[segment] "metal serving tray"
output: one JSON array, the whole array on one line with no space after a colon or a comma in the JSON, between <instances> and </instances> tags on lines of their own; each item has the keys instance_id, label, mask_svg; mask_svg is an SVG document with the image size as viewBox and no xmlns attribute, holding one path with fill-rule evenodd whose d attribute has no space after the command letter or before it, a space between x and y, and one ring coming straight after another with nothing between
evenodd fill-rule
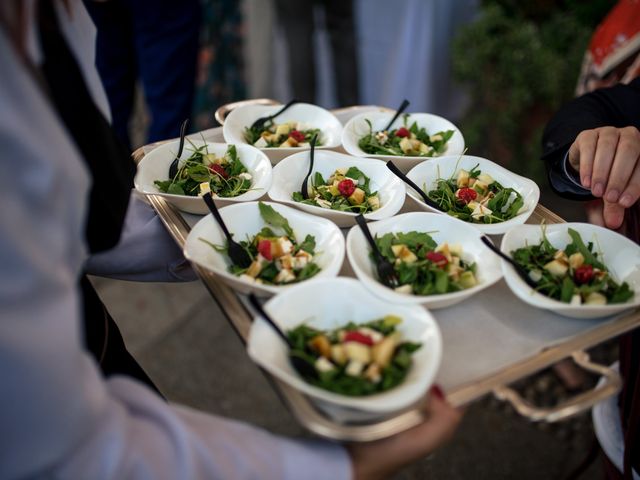
<instances>
[{"instance_id":1,"label":"metal serving tray","mask_svg":"<svg viewBox=\"0 0 640 480\"><path fill-rule=\"evenodd\" d=\"M510 402L519 413L533 421L558 421L583 411L620 390L621 380L617 372L591 362L585 350L640 326L640 308L616 316L597 320L570 319L524 304L510 292L503 280L494 286L458 305L432 312L439 324L443 337L443 359L437 381L442 385L451 404L459 406L472 402L491 392L497 397ZM321 436L344 441L371 441L390 436L413 426L423 420L424 410L421 403L389 417L366 423L344 420L336 412L328 413L316 407L309 398L265 372L276 390L300 423L311 432ZM577 364L592 372L607 377L603 385L550 408L539 408L526 402L518 393L507 385L547 367L567 357L572 357ZM195 265L196 272L243 342L247 340L253 316L245 297L218 280L215 274ZM148 199L179 246L183 246L191 227L200 217L179 211L160 196L150 195ZM539 204L528 223L561 223L562 219ZM216 118L222 124L227 113L239 105L249 103L270 104L272 100L260 99L227 105L216 112ZM333 111L343 123L355 114L379 107L352 107ZM199 132L193 137L222 142L222 127ZM161 142L137 149L132 156L137 162ZM402 211L416 210L415 203L408 197ZM341 275L353 275L346 259Z\"/></svg>"}]
</instances>

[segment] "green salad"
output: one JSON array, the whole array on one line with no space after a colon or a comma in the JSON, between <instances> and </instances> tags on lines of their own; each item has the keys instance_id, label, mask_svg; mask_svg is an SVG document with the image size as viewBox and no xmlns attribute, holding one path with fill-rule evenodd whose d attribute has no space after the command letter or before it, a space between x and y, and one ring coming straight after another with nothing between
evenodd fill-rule
<instances>
[{"instance_id":1,"label":"green salad","mask_svg":"<svg viewBox=\"0 0 640 480\"><path fill-rule=\"evenodd\" d=\"M585 244L578 232L569 228L568 233L572 240L564 249L555 248L548 240L543 229L543 238L539 244L520 248L511 252L512 259L526 269L530 277L537 285L537 291L553 299L574 305L601 305L619 303L624 303L633 297L634 293L626 282L619 284L612 277L601 259L601 255L594 251L594 246L592 242Z\"/></svg>"},{"instance_id":2,"label":"green salad","mask_svg":"<svg viewBox=\"0 0 640 480\"><path fill-rule=\"evenodd\" d=\"M304 380L318 387L337 393L350 396L364 396L386 391L400 384L405 378L412 365L412 353L419 349L422 344L403 341L396 327L402 321L398 316L389 315L383 318L362 324L348 323L343 327L329 331L320 331L304 324L286 333L295 347L290 351L291 355L303 359L315 368L316 377L308 376Z\"/></svg>"},{"instance_id":3,"label":"green salad","mask_svg":"<svg viewBox=\"0 0 640 480\"><path fill-rule=\"evenodd\" d=\"M156 180L154 183L161 192L172 194L192 196L201 196L211 191L213 197L234 197L242 194L250 190L252 182L252 177L240 160L235 145L229 145L224 155L220 157L208 152L208 145L204 144L200 147L193 146L193 154L183 161L174 178L167 180Z\"/></svg>"},{"instance_id":4,"label":"green salad","mask_svg":"<svg viewBox=\"0 0 640 480\"><path fill-rule=\"evenodd\" d=\"M460 169L448 179L438 178L436 188L427 192L428 197L438 204L441 210L458 219L473 223L488 224L499 223L514 218L520 212L524 205L524 201L521 194L513 188L503 186L488 174L482 173L477 165L469 171Z\"/></svg>"},{"instance_id":5,"label":"green salad","mask_svg":"<svg viewBox=\"0 0 640 480\"><path fill-rule=\"evenodd\" d=\"M252 262L246 269L232 263L229 267L229 271L233 274L248 281L268 285L281 285L303 281L314 276L321 270L315 261L316 238L312 235L307 235L301 243L297 242L294 233L287 220L272 207L259 201L260 215L269 226L263 227L254 237L238 242L251 256ZM212 244L205 239L199 238L217 251L227 253L227 247Z\"/></svg>"},{"instance_id":6,"label":"green salad","mask_svg":"<svg viewBox=\"0 0 640 480\"><path fill-rule=\"evenodd\" d=\"M370 120L365 120L369 126L369 132L358 141L359 148L368 154L380 155L432 157L442 154L446 149L448 142L454 134L453 130L440 131L430 135L425 128L419 127L415 121L408 127L408 114L404 114L403 118L404 126L390 131L380 131L374 132Z\"/></svg>"},{"instance_id":7,"label":"green salad","mask_svg":"<svg viewBox=\"0 0 640 480\"><path fill-rule=\"evenodd\" d=\"M394 265L394 269L399 281L399 286L394 290L400 293L423 295L441 294L458 291L472 287L477 284L475 263L469 263L462 258L462 249L460 245L450 245L445 242L439 246L428 233L411 231L406 233L387 233L375 239L376 244L382 255Z\"/></svg>"},{"instance_id":8,"label":"green salad","mask_svg":"<svg viewBox=\"0 0 640 480\"><path fill-rule=\"evenodd\" d=\"M292 197L294 201L329 209L362 214L376 210L380 207L380 200L377 192L372 192L370 188L370 178L356 167L337 169L326 181L318 171L313 175L311 186L308 190L310 198L305 200L299 191L293 192Z\"/></svg>"},{"instance_id":9,"label":"green salad","mask_svg":"<svg viewBox=\"0 0 640 480\"><path fill-rule=\"evenodd\" d=\"M322 145L321 139L320 130L316 128L309 128L297 122L289 122L277 124L271 120L258 127L245 127L244 134L245 140L250 144L258 148L285 148L308 147L313 136L317 134L316 147Z\"/></svg>"}]
</instances>

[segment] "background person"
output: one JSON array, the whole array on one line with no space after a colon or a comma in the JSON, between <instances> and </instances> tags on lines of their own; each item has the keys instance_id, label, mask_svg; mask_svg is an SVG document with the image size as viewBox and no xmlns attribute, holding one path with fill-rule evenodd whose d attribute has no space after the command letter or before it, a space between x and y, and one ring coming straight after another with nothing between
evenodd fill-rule
<instances>
[{"instance_id":1,"label":"background person","mask_svg":"<svg viewBox=\"0 0 640 480\"><path fill-rule=\"evenodd\" d=\"M178 275L181 260L171 248L159 255L166 234L158 236L153 217L144 219L137 213L140 203L129 201L132 164L122 161L122 148L108 127L106 99L93 66L94 29L81 1L11 0L0 3L0 61L4 67L0 82L0 168L14 175L0 175L0 333L0 369L4 386L0 404L0 425L4 434L0 450L0 478L58 477L63 478L350 478L382 478L406 464L425 455L451 436L461 415L445 403L441 390L433 388L427 420L413 429L383 441L344 447L328 441L295 441L277 437L257 428L167 403L124 367L120 371L100 372L101 351L94 359L83 345L82 319L104 321L104 310L85 308L93 300L78 286L86 271L112 272L130 278Z\"/></svg>"}]
</instances>

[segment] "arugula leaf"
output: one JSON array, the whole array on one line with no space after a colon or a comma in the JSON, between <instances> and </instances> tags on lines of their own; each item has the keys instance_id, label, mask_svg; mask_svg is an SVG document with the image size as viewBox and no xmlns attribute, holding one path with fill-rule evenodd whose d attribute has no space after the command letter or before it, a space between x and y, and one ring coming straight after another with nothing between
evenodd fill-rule
<instances>
[{"instance_id":1,"label":"arugula leaf","mask_svg":"<svg viewBox=\"0 0 640 480\"><path fill-rule=\"evenodd\" d=\"M299 250L303 250L313 255L316 245L315 237L309 234L305 237L304 241L299 245L298 251Z\"/></svg>"},{"instance_id":2,"label":"arugula leaf","mask_svg":"<svg viewBox=\"0 0 640 480\"><path fill-rule=\"evenodd\" d=\"M591 264L594 268L598 268L602 270L606 270L605 265L599 261L593 253L587 247L584 243L578 232L571 228L568 228L568 233L577 249L584 257L586 263Z\"/></svg>"},{"instance_id":3,"label":"arugula leaf","mask_svg":"<svg viewBox=\"0 0 640 480\"><path fill-rule=\"evenodd\" d=\"M275 227L282 228L288 237L292 239L294 238L294 233L287 220L272 207L263 203L264 202L259 202L259 210L262 217L267 223Z\"/></svg>"}]
</instances>

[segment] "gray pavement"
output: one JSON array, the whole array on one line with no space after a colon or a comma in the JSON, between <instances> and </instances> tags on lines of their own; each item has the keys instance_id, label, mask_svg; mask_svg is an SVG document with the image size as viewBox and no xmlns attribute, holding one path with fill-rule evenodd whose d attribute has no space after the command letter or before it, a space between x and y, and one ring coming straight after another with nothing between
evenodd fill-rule
<instances>
[{"instance_id":1,"label":"gray pavement","mask_svg":"<svg viewBox=\"0 0 640 480\"><path fill-rule=\"evenodd\" d=\"M100 279L93 279L100 295L121 329L130 350L166 397L171 401L252 423L279 434L294 436L306 435L282 404L262 374L247 356L243 346L215 303L199 282L183 284L137 283ZM502 403L488 397L468 407L463 422L453 441L432 455L401 472L397 479L561 479L583 459L592 444L593 435L589 417L585 415L558 425L535 425L523 419ZM542 378L523 383L522 388L531 391L542 389L541 395L551 388L559 389L544 373ZM580 479L602 479L601 463L597 460Z\"/></svg>"}]
</instances>

